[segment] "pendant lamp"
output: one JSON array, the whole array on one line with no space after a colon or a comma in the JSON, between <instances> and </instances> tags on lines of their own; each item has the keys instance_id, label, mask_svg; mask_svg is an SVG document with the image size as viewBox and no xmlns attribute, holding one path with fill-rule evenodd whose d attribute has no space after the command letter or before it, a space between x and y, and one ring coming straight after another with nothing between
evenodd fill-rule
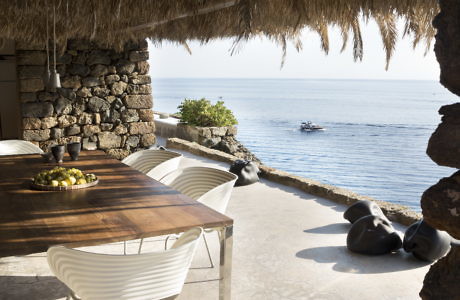
<instances>
[{"instance_id":1,"label":"pendant lamp","mask_svg":"<svg viewBox=\"0 0 460 300\"><path fill-rule=\"evenodd\" d=\"M52 73L51 71L50 83L50 87L54 92L57 88L61 88L60 77L60 76L56 69L56 23L56 19L55 4L53 1L53 29L54 49L54 67Z\"/></svg>"}]
</instances>

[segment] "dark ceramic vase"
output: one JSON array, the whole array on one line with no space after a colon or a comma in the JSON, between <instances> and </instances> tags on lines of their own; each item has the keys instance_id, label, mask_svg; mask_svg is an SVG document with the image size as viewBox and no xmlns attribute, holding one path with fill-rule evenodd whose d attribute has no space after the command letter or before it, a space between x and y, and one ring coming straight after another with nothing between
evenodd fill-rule
<instances>
[{"instance_id":1,"label":"dark ceramic vase","mask_svg":"<svg viewBox=\"0 0 460 300\"><path fill-rule=\"evenodd\" d=\"M347 248L351 251L358 253L370 255L379 255L389 253L397 250L401 248L402 244L401 238L388 221L378 216L369 215L361 218L354 222L347 236Z\"/></svg>"},{"instance_id":2,"label":"dark ceramic vase","mask_svg":"<svg viewBox=\"0 0 460 300\"><path fill-rule=\"evenodd\" d=\"M443 231L440 231L430 226L422 220L414 223L406 230L403 242L403 247L406 252L410 252L418 259L426 261L433 262L444 256L449 251L452 238L451 238L449 234Z\"/></svg>"},{"instance_id":3,"label":"dark ceramic vase","mask_svg":"<svg viewBox=\"0 0 460 300\"><path fill-rule=\"evenodd\" d=\"M51 147L51 151L54 157L56 162L58 163L62 163L63 161L64 156L65 152L65 146L63 145L58 145Z\"/></svg>"},{"instance_id":4,"label":"dark ceramic vase","mask_svg":"<svg viewBox=\"0 0 460 300\"><path fill-rule=\"evenodd\" d=\"M344 212L343 217L351 223L353 223L362 217L369 215L372 215L380 217L387 221L389 223L391 223L386 217L378 205L374 202L366 200L362 200L357 202L352 205Z\"/></svg>"},{"instance_id":5,"label":"dark ceramic vase","mask_svg":"<svg viewBox=\"0 0 460 300\"><path fill-rule=\"evenodd\" d=\"M78 142L74 142L72 143L68 143L67 146L67 150L73 161L78 160L78 157L81 150L81 144Z\"/></svg>"},{"instance_id":6,"label":"dark ceramic vase","mask_svg":"<svg viewBox=\"0 0 460 300\"><path fill-rule=\"evenodd\" d=\"M260 172L256 164L250 161L240 160L236 160L231 166L229 170L232 173L238 176L238 178L235 184L235 186L243 186L251 184L256 182L259 181L258 173Z\"/></svg>"}]
</instances>

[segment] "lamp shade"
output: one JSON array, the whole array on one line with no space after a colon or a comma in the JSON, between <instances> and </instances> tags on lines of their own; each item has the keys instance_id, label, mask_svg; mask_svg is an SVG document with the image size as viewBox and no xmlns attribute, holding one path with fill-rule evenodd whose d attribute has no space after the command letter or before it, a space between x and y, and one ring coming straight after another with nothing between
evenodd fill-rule
<instances>
[{"instance_id":1,"label":"lamp shade","mask_svg":"<svg viewBox=\"0 0 460 300\"><path fill-rule=\"evenodd\" d=\"M55 70L54 69L51 73L50 81L49 83L49 87L54 90L54 89L59 88L61 88L60 77L59 73Z\"/></svg>"}]
</instances>

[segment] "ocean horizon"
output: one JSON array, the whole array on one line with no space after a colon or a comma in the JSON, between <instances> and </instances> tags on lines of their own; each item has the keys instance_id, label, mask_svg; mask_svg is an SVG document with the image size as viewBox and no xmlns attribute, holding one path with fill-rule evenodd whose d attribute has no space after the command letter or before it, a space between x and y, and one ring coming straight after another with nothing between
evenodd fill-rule
<instances>
[{"instance_id":1,"label":"ocean horizon","mask_svg":"<svg viewBox=\"0 0 460 300\"><path fill-rule=\"evenodd\" d=\"M184 98L193 99L207 98L213 102L222 101L233 111L239 123L237 139L253 152L266 165L304 177L351 190L359 194L394 203L405 205L416 211L420 211L420 198L423 192L441 178L452 174L455 169L438 166L424 153L430 136L440 121L437 111L443 105L455 103L457 97L441 86L439 82L428 80L287 79L262 78L153 78L154 110L173 113ZM299 129L301 121L311 121L325 127L325 131L313 132L304 132Z\"/></svg>"}]
</instances>

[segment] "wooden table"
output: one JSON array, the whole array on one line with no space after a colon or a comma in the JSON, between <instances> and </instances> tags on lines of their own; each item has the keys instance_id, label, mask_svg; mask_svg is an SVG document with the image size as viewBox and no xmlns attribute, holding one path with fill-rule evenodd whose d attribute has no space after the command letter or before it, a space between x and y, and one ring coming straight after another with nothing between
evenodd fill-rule
<instances>
[{"instance_id":1,"label":"wooden table","mask_svg":"<svg viewBox=\"0 0 460 300\"><path fill-rule=\"evenodd\" d=\"M53 168L56 164L45 163L39 154L26 155L0 156L0 257L31 254L45 251L52 245L65 245L69 247L91 246L112 242L129 240L182 232L194 227L215 228L220 231L221 252L220 273L220 299L230 299L230 290L233 220L133 169L117 160L109 158L103 151L82 151L78 161L70 161L67 154L61 166L68 168L75 167L80 169L85 173L95 173L100 182L97 186L85 189L60 192L31 190L30 179L40 171Z\"/></svg>"}]
</instances>

